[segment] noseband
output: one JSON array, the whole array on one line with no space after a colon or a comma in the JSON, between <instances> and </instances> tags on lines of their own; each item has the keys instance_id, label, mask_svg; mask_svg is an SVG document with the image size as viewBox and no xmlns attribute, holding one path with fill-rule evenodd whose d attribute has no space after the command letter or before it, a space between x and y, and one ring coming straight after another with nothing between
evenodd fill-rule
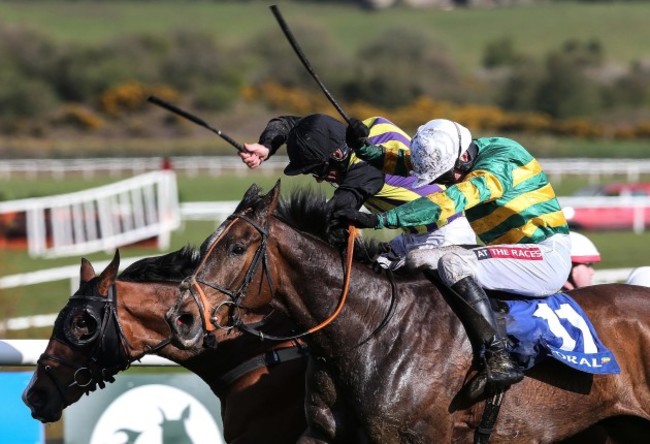
<instances>
[{"instance_id":1,"label":"noseband","mask_svg":"<svg viewBox=\"0 0 650 444\"><path fill-rule=\"evenodd\" d=\"M200 264L193 275L185 279L179 287L180 291L189 291L201 314L202 324L204 331L209 332L219 329L228 330L243 324L238 313L240 308L246 308L241 305L249 286L258 267L262 264L262 272L266 277L270 289L273 289L272 279L268 269L268 261L266 253L268 230L258 225L252 219L240 214L234 214L226 220L231 222L218 237L213 241ZM211 283L196 277L199 272L205 264L205 262L219 241L233 225L236 219L241 219L252 225L261 234L261 240L250 265L241 283L234 289L230 289L215 283ZM205 285L226 295L231 299L220 303L209 314L207 298L199 284ZM232 325L220 325L217 315L220 309L225 306L232 306L236 312L232 318Z\"/></svg>"}]
</instances>

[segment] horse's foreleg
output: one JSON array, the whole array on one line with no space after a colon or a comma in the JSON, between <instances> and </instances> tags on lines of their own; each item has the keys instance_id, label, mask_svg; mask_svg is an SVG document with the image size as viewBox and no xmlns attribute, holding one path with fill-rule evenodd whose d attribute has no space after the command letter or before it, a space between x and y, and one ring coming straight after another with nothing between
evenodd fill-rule
<instances>
[{"instance_id":1,"label":"horse's foreleg","mask_svg":"<svg viewBox=\"0 0 650 444\"><path fill-rule=\"evenodd\" d=\"M306 377L305 409L307 428L297 443L301 444L344 443L361 443L366 442L358 434L358 424L354 413L345 407L342 401L342 397L337 391L336 384L322 363L312 358L309 362Z\"/></svg>"}]
</instances>

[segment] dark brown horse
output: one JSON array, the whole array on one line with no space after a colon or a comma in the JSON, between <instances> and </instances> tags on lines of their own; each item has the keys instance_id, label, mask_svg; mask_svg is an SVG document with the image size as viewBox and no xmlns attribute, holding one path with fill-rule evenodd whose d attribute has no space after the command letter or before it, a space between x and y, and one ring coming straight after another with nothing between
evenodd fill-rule
<instances>
[{"instance_id":1,"label":"dark brown horse","mask_svg":"<svg viewBox=\"0 0 650 444\"><path fill-rule=\"evenodd\" d=\"M339 315L322 330L304 337L312 352L308 369L306 407L308 428L299 443L348 443L353 442L394 443L471 443L483 411L483 402L471 403L464 396L463 387L473 363L471 345L460 322L443 299L443 293L424 277L395 277L395 282L356 262L352 268L348 297ZM185 290L168 318L180 347L197 347L207 327L215 341L224 341L228 326L254 331L247 318L267 306L291 315L302 332L315 326L335 312L341 298L345 275L341 253L319 238L298 229L298 225L274 216L279 197L279 182L269 194L256 198L248 192L239 208L205 243L210 245L195 273L186 281ZM650 289L613 284L583 288L571 294L588 314L605 345L614 352L622 371L619 375L591 375L574 370L549 358L526 373L526 378L506 391L491 443L547 443L563 441L587 431L608 435L609 442L632 443L647 442L650 430ZM310 215L309 224L326 220L323 211ZM312 205L323 210L324 201Z\"/></svg>"},{"instance_id":2,"label":"dark brown horse","mask_svg":"<svg viewBox=\"0 0 650 444\"><path fill-rule=\"evenodd\" d=\"M304 349L294 347L294 342L268 343L234 330L216 349L184 351L169 344L170 329L163 316L177 299L180 278L188 275L197 265L198 251L186 247L176 252L139 261L131 265L116 279L120 259L117 253L109 266L97 278L90 262L82 259L80 287L59 314L48 346L40 358L32 380L23 395L23 400L31 410L33 417L43 422L58 421L65 407L78 401L82 395L113 381L113 376L147 353L154 353L176 362L201 377L220 399L225 439L230 443L264 442L282 444L295 441L305 428L303 408L305 360ZM274 323L281 323L285 329L288 322L277 316L266 317L265 324L273 328Z\"/></svg>"}]
</instances>

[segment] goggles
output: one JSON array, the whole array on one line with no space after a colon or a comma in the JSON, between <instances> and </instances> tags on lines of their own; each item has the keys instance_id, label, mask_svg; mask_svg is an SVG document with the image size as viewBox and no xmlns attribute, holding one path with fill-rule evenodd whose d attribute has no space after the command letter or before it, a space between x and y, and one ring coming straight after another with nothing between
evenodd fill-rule
<instances>
[{"instance_id":1,"label":"goggles","mask_svg":"<svg viewBox=\"0 0 650 444\"><path fill-rule=\"evenodd\" d=\"M317 164L311 169L307 172L315 178L319 180L323 180L329 173L330 169L336 169L343 170L345 167L345 163L348 158L349 150L345 144L340 150L343 154L341 158L338 158L333 155L329 157L329 159L321 163Z\"/></svg>"},{"instance_id":2,"label":"goggles","mask_svg":"<svg viewBox=\"0 0 650 444\"><path fill-rule=\"evenodd\" d=\"M329 161L328 161L317 165L310 170L309 170L308 174L311 174L315 179L320 180L324 179L327 176L331 166Z\"/></svg>"}]
</instances>

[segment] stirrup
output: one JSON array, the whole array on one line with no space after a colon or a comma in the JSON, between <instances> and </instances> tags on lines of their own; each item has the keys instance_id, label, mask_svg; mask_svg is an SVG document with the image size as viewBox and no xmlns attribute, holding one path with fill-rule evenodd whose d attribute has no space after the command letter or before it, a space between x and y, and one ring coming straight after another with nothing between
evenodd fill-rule
<instances>
[{"instance_id":1,"label":"stirrup","mask_svg":"<svg viewBox=\"0 0 650 444\"><path fill-rule=\"evenodd\" d=\"M485 394L491 395L500 391L504 391L509 387L514 384L521 381L524 377L523 373L509 355L505 349L490 352L504 353L511 365L511 369L507 369L508 373L503 372L504 376L509 374L510 378L502 380L494 377L485 357L482 358L483 365L478 374L466 385L466 393L470 399L476 399Z\"/></svg>"}]
</instances>

